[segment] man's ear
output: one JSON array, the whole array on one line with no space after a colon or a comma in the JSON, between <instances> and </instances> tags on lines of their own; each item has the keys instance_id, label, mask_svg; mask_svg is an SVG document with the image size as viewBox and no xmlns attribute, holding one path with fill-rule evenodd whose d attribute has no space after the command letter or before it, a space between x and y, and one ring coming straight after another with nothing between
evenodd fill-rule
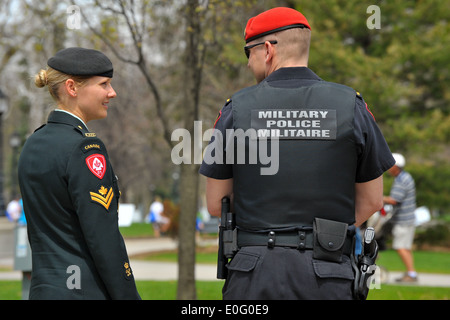
<instances>
[{"instance_id":1,"label":"man's ear","mask_svg":"<svg viewBox=\"0 0 450 320\"><path fill-rule=\"evenodd\" d=\"M273 44L272 44L268 41L266 41L265 44L265 61L266 63L270 63L273 58L274 52L275 49Z\"/></svg>"}]
</instances>

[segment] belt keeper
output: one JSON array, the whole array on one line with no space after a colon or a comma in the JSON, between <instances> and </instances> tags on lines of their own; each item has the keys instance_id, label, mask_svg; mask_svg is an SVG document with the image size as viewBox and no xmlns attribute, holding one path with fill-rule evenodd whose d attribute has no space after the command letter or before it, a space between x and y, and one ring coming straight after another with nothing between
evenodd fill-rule
<instances>
[{"instance_id":1,"label":"belt keeper","mask_svg":"<svg viewBox=\"0 0 450 320\"><path fill-rule=\"evenodd\" d=\"M274 231L270 231L268 234L268 238L267 245L269 248L273 248L275 245L275 233Z\"/></svg>"},{"instance_id":2,"label":"belt keeper","mask_svg":"<svg viewBox=\"0 0 450 320\"><path fill-rule=\"evenodd\" d=\"M298 246L298 248L296 249L303 250L306 248L306 233L303 231L298 231L299 238L300 240Z\"/></svg>"}]
</instances>

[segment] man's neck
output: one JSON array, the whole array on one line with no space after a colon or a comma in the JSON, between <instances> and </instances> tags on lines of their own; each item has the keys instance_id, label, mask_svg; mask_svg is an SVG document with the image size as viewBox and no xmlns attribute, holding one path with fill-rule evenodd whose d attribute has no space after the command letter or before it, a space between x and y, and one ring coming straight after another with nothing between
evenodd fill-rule
<instances>
[{"instance_id":1,"label":"man's neck","mask_svg":"<svg viewBox=\"0 0 450 320\"><path fill-rule=\"evenodd\" d=\"M285 61L277 63L278 62L273 63L268 67L268 71L266 73L266 77L268 76L275 71L282 68L302 67L308 67L308 63L307 61L299 60L291 60L289 61Z\"/></svg>"}]
</instances>

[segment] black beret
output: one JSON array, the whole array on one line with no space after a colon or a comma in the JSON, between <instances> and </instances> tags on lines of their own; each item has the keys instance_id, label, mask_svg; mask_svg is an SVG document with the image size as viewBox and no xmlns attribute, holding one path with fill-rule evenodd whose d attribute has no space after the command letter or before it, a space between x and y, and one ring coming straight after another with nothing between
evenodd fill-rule
<instances>
[{"instance_id":1,"label":"black beret","mask_svg":"<svg viewBox=\"0 0 450 320\"><path fill-rule=\"evenodd\" d=\"M66 74L76 76L100 76L112 78L113 76L113 66L108 57L101 52L96 50L77 47L71 47L58 51L55 56L49 59L47 63L49 67Z\"/></svg>"}]
</instances>

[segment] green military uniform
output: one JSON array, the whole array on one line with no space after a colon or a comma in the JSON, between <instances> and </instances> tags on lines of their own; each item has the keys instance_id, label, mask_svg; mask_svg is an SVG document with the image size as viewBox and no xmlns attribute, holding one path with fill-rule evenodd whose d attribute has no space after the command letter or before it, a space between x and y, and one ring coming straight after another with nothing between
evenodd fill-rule
<instances>
[{"instance_id":1,"label":"green military uniform","mask_svg":"<svg viewBox=\"0 0 450 320\"><path fill-rule=\"evenodd\" d=\"M30 299L139 299L124 242L118 228L118 207L120 194L117 181L104 144L94 133L89 132L84 123L76 117L63 111L56 110L48 117L48 123L37 130L26 142L19 161L19 179L28 226L28 233L31 246L33 267L30 294Z\"/></svg>"}]
</instances>

